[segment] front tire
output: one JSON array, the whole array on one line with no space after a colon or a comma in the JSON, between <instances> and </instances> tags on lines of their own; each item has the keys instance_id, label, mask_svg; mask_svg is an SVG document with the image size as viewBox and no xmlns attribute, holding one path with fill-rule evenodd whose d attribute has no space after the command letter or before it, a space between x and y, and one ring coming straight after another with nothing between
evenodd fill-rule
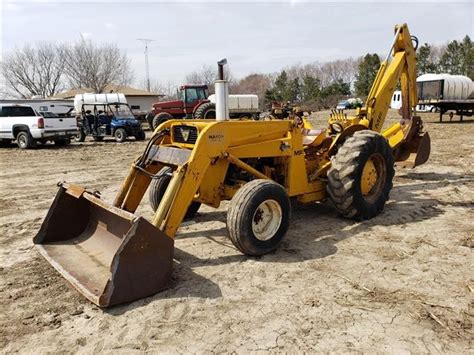
<instances>
[{"instance_id":1,"label":"front tire","mask_svg":"<svg viewBox=\"0 0 474 355\"><path fill-rule=\"evenodd\" d=\"M166 112L164 112L157 114L153 119L153 125L152 130L154 130L161 124L173 118L174 117L170 114Z\"/></svg>"},{"instance_id":2,"label":"front tire","mask_svg":"<svg viewBox=\"0 0 474 355\"><path fill-rule=\"evenodd\" d=\"M115 139L118 143L122 143L122 142L126 141L127 137L127 133L126 133L125 129L121 128L119 128L115 130L114 135Z\"/></svg>"},{"instance_id":3,"label":"front tire","mask_svg":"<svg viewBox=\"0 0 474 355\"><path fill-rule=\"evenodd\" d=\"M249 182L239 189L232 199L227 216L227 228L228 234L233 244L243 253L247 255L256 256L262 255L270 252L276 249L286 233L288 229L291 211L290 201L284 187L271 180L257 179Z\"/></svg>"},{"instance_id":4,"label":"front tire","mask_svg":"<svg viewBox=\"0 0 474 355\"><path fill-rule=\"evenodd\" d=\"M86 135L82 127L81 127L78 132L78 133L75 137L75 141L78 142L84 142L86 137Z\"/></svg>"},{"instance_id":5,"label":"front tire","mask_svg":"<svg viewBox=\"0 0 474 355\"><path fill-rule=\"evenodd\" d=\"M149 201L152 209L155 213L157 209L171 180L172 168L166 167L161 169L159 173L157 178L154 178L150 184L149 193ZM185 215L184 219L190 219L194 217L198 211L201 205L201 202L192 201Z\"/></svg>"},{"instance_id":6,"label":"front tire","mask_svg":"<svg viewBox=\"0 0 474 355\"><path fill-rule=\"evenodd\" d=\"M215 119L216 117L216 111L215 104L211 102L206 102L202 104L195 110L194 117L196 119Z\"/></svg>"},{"instance_id":7,"label":"front tire","mask_svg":"<svg viewBox=\"0 0 474 355\"><path fill-rule=\"evenodd\" d=\"M394 161L391 149L386 139L378 133L367 130L355 132L353 136L347 139L339 149L332 161L332 165L328 172L328 178L327 191L338 212L344 217L359 220L369 219L379 214L383 209L386 202L389 198L394 172Z\"/></svg>"}]
</instances>

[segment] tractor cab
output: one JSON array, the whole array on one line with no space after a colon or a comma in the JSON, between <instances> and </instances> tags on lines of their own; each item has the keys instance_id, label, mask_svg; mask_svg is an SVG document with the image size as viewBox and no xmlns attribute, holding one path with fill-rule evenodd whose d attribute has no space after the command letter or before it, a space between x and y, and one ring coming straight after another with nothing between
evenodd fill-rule
<instances>
[{"instance_id":1,"label":"tractor cab","mask_svg":"<svg viewBox=\"0 0 474 355\"><path fill-rule=\"evenodd\" d=\"M207 100L209 93L207 85L184 85L179 87L177 95L179 100L183 101L186 106L190 105L194 105L197 101Z\"/></svg>"}]
</instances>

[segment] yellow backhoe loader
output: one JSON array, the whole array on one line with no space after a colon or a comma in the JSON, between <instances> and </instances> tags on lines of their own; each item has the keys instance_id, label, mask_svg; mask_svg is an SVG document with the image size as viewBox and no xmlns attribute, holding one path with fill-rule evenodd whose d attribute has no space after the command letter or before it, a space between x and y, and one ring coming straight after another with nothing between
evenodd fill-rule
<instances>
[{"instance_id":1,"label":"yellow backhoe loader","mask_svg":"<svg viewBox=\"0 0 474 355\"><path fill-rule=\"evenodd\" d=\"M417 102L416 85L416 56L414 46L407 25L395 26L395 37L386 59L381 65L365 105L352 118L336 110L330 115L328 127L322 130L313 129L304 119L261 121L228 121L227 102L227 84L223 79L216 82L217 120L170 120L157 127L144 152L134 162L118 193L112 206L101 200L99 195L72 184L62 183L54 201L34 241L42 255L82 294L97 305L104 307L149 296L166 287L171 275L175 235L183 219L192 216L202 203L217 208L223 200L230 200L227 218L228 235L237 249L248 255L261 255L276 249L287 231L290 221L290 198L302 203L312 203L330 198L341 216L358 220L371 218L380 213L389 197L396 161L410 162L412 166L423 164L428 158L430 151L429 134L423 133L421 119L412 115ZM404 103L400 122L382 131L392 95L399 80ZM154 213L151 222L134 214L148 189ZM222 77L223 62L219 62L219 72Z\"/></svg>"}]
</instances>

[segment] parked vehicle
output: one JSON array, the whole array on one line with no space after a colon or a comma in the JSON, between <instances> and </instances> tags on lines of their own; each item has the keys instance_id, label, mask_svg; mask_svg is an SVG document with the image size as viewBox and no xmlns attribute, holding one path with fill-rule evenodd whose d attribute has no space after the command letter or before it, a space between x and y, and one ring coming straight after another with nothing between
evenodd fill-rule
<instances>
[{"instance_id":1,"label":"parked vehicle","mask_svg":"<svg viewBox=\"0 0 474 355\"><path fill-rule=\"evenodd\" d=\"M349 99L340 101L336 106L336 108L337 110L354 109L362 106L363 103L361 99L357 98L351 98Z\"/></svg>"},{"instance_id":2,"label":"parked vehicle","mask_svg":"<svg viewBox=\"0 0 474 355\"><path fill-rule=\"evenodd\" d=\"M19 147L23 149L34 148L38 142L43 144L48 141L52 141L59 146L64 146L69 144L72 137L76 136L78 131L75 118L71 117L51 117L38 115L31 106L4 104L0 106L0 143L4 144L16 140Z\"/></svg>"},{"instance_id":3,"label":"parked vehicle","mask_svg":"<svg viewBox=\"0 0 474 355\"><path fill-rule=\"evenodd\" d=\"M31 107L38 113L43 116L43 112L50 112L55 114L59 117L69 117L73 116L72 112L74 108L73 100L58 99L50 100L52 99L33 98L31 99L4 99L0 100L0 105L4 104L15 105L26 105Z\"/></svg>"},{"instance_id":4,"label":"parked vehicle","mask_svg":"<svg viewBox=\"0 0 474 355\"><path fill-rule=\"evenodd\" d=\"M442 121L443 114L449 111L449 116L451 120L454 115L459 115L462 122L464 116L470 116L474 115L474 83L469 77L460 75L438 74L424 74L417 78L417 84L418 100L420 105L430 105L439 111L439 120Z\"/></svg>"},{"instance_id":5,"label":"parked vehicle","mask_svg":"<svg viewBox=\"0 0 474 355\"><path fill-rule=\"evenodd\" d=\"M123 94L81 94L76 96L75 101L75 110L79 128L79 132L77 136L77 141L83 142L88 135L92 136L94 140L101 141L106 137L114 137L117 142L124 142L129 137L135 137L136 140L145 140L145 133L142 128L140 122L136 119L127 103ZM109 95L114 95L119 100L123 102L118 101L114 102L105 100L111 99Z\"/></svg>"},{"instance_id":6,"label":"parked vehicle","mask_svg":"<svg viewBox=\"0 0 474 355\"><path fill-rule=\"evenodd\" d=\"M178 99L173 101L158 102L154 104L146 117L146 119L151 129L155 129L160 124L170 119L212 119L216 118L215 101L214 95L209 95L208 89L207 85L182 85L178 90ZM230 118L250 118L257 119L259 115L258 95L229 95L228 101Z\"/></svg>"},{"instance_id":7,"label":"parked vehicle","mask_svg":"<svg viewBox=\"0 0 474 355\"><path fill-rule=\"evenodd\" d=\"M394 93L391 100L390 108L395 109L400 109L402 105L401 91L397 89ZM416 111L419 112L438 112L438 110L435 106L427 104L418 104L416 107Z\"/></svg>"}]
</instances>

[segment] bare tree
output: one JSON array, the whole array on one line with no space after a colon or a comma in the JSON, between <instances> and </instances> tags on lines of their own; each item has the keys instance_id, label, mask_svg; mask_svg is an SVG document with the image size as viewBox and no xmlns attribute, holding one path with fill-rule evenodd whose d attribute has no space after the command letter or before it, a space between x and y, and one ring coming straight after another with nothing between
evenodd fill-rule
<instances>
[{"instance_id":1,"label":"bare tree","mask_svg":"<svg viewBox=\"0 0 474 355\"><path fill-rule=\"evenodd\" d=\"M161 100L173 100L177 98L177 89L176 85L172 82L168 81L166 84L162 83L156 79L152 78L150 80L150 91L160 95L164 95ZM143 80L139 83L139 87L145 90L147 89L147 81Z\"/></svg>"},{"instance_id":2,"label":"bare tree","mask_svg":"<svg viewBox=\"0 0 474 355\"><path fill-rule=\"evenodd\" d=\"M201 69L197 71L192 72L185 77L186 84L204 84L208 86L209 90L213 92L214 83L216 79L217 71L214 67L207 65L203 65Z\"/></svg>"},{"instance_id":3,"label":"bare tree","mask_svg":"<svg viewBox=\"0 0 474 355\"><path fill-rule=\"evenodd\" d=\"M261 108L263 108L264 104L265 92L270 88L272 84L272 80L269 75L261 74L250 74L242 79L232 88L231 92L237 94L257 94Z\"/></svg>"},{"instance_id":4,"label":"bare tree","mask_svg":"<svg viewBox=\"0 0 474 355\"><path fill-rule=\"evenodd\" d=\"M207 85L211 94L214 93L214 83L217 78L217 66L203 65L201 69L197 71L192 72L186 76L185 81L186 79L186 84L203 84ZM229 81L230 91L231 91L235 84L235 81L229 68L229 66L225 66L224 78Z\"/></svg>"},{"instance_id":5,"label":"bare tree","mask_svg":"<svg viewBox=\"0 0 474 355\"><path fill-rule=\"evenodd\" d=\"M115 44L106 44L98 45L89 40L82 38L79 42L71 46L64 46L65 62L65 73L71 86L78 88L89 88L98 93L103 92L107 85L111 84L120 85L126 85L131 82L133 75L130 66L130 62L126 54L119 49Z\"/></svg>"},{"instance_id":6,"label":"bare tree","mask_svg":"<svg viewBox=\"0 0 474 355\"><path fill-rule=\"evenodd\" d=\"M64 57L62 47L51 43L41 42L33 46L27 45L21 49L16 49L10 54L6 55L1 65L2 72L5 85L16 96L23 98L30 98L34 96L48 97L54 95L63 89Z\"/></svg>"}]
</instances>

